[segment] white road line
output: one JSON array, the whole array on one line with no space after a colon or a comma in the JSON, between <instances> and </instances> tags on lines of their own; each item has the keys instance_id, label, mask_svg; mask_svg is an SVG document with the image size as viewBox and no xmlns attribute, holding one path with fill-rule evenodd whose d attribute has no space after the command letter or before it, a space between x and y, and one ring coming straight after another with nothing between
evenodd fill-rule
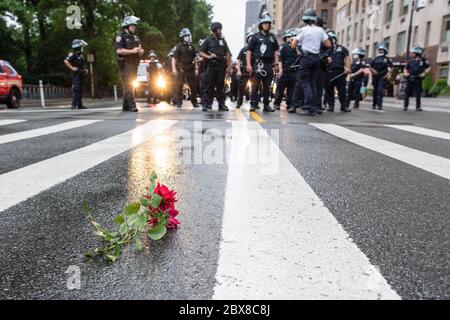
<instances>
[{"instance_id":1,"label":"white road line","mask_svg":"<svg viewBox=\"0 0 450 320\"><path fill-rule=\"evenodd\" d=\"M352 241L349 236L303 178L261 126L254 122L244 123L234 122L222 230L222 240L220 245L219 260L214 291L214 299L245 299L256 300L281 299L400 299L392 289L377 269ZM278 157L279 165L278 171L272 175L263 175L256 161L232 161L244 154L252 156L259 154L261 163L270 163L268 153L254 150L255 144L260 148L273 148L272 153ZM258 132L259 138L251 132Z\"/></svg>"},{"instance_id":2,"label":"white road line","mask_svg":"<svg viewBox=\"0 0 450 320\"><path fill-rule=\"evenodd\" d=\"M400 125L384 125L387 127L409 132L421 135L448 140L450 140L450 133L434 130L420 127L416 126Z\"/></svg>"},{"instance_id":3,"label":"white road line","mask_svg":"<svg viewBox=\"0 0 450 320\"><path fill-rule=\"evenodd\" d=\"M67 122L53 126L45 127L32 130L9 134L0 136L0 144L3 144L21 140L33 138L60 132L89 125L102 121L100 120L78 120L74 121Z\"/></svg>"},{"instance_id":4,"label":"white road line","mask_svg":"<svg viewBox=\"0 0 450 320\"><path fill-rule=\"evenodd\" d=\"M313 126L323 131L342 139L353 143L367 149L380 153L418 168L432 173L447 179L450 179L450 160L445 158L410 148L384 140L355 132L337 125L329 124L309 123Z\"/></svg>"},{"instance_id":5,"label":"white road line","mask_svg":"<svg viewBox=\"0 0 450 320\"><path fill-rule=\"evenodd\" d=\"M118 111L122 110L122 107L119 106L115 107L95 108L91 108L80 110L74 110L69 108L65 109L51 109L56 107L51 107L47 109L38 109L28 110L24 109L20 110L8 110L0 111L0 114L5 113L14 113L19 114L24 113L37 113L64 112L68 113L69 112L80 114L87 114L91 112L106 111Z\"/></svg>"},{"instance_id":6,"label":"white road line","mask_svg":"<svg viewBox=\"0 0 450 320\"><path fill-rule=\"evenodd\" d=\"M0 120L0 126L4 126L14 124L26 122L28 120L16 120L13 119L9 120Z\"/></svg>"},{"instance_id":7,"label":"white road line","mask_svg":"<svg viewBox=\"0 0 450 320\"><path fill-rule=\"evenodd\" d=\"M160 133L175 124L177 121L159 120L155 120L147 123L132 130L112 137L82 148L58 156L23 168L0 175L0 212L5 210L77 175L105 161L147 141L147 139Z\"/></svg>"}]
</instances>

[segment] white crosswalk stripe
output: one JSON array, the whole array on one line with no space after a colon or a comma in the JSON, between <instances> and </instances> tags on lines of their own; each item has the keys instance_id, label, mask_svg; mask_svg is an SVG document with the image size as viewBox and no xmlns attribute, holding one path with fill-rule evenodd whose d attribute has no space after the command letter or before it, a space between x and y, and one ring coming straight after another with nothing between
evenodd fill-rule
<instances>
[{"instance_id":1,"label":"white crosswalk stripe","mask_svg":"<svg viewBox=\"0 0 450 320\"><path fill-rule=\"evenodd\" d=\"M93 144L23 168L0 175L0 188L1 192L0 211L1 212L19 203L75 176L117 155L143 143L151 137L156 135L170 127L176 123L176 121L162 120L155 120L147 123L127 132L112 137Z\"/></svg>"},{"instance_id":2,"label":"white crosswalk stripe","mask_svg":"<svg viewBox=\"0 0 450 320\"><path fill-rule=\"evenodd\" d=\"M10 143L11 142L43 136L60 132L77 128L89 125L100 122L102 120L79 120L75 121L72 121L52 126L40 128L32 130L9 134L0 136L0 144Z\"/></svg>"},{"instance_id":3,"label":"white crosswalk stripe","mask_svg":"<svg viewBox=\"0 0 450 320\"><path fill-rule=\"evenodd\" d=\"M418 168L432 173L447 179L450 179L450 160L445 158L417 150L384 140L359 133L334 124L312 123L309 124L322 131L365 148L393 158Z\"/></svg>"},{"instance_id":4,"label":"white crosswalk stripe","mask_svg":"<svg viewBox=\"0 0 450 320\"><path fill-rule=\"evenodd\" d=\"M14 124L26 122L28 120L18 120L13 119L9 120L0 120L0 126L4 126Z\"/></svg>"},{"instance_id":5,"label":"white crosswalk stripe","mask_svg":"<svg viewBox=\"0 0 450 320\"><path fill-rule=\"evenodd\" d=\"M434 130L420 127L416 126L402 125L386 125L386 127L388 127L400 130L430 137L443 139L448 140L450 140L450 133Z\"/></svg>"},{"instance_id":6,"label":"white crosswalk stripe","mask_svg":"<svg viewBox=\"0 0 450 320\"><path fill-rule=\"evenodd\" d=\"M233 136L231 150L228 173L220 250L214 295L214 299L249 299L253 300L270 299L400 299L379 272L353 242L346 232L262 127L257 123L234 122L233 127ZM274 175L264 175L259 164L248 161L238 161L241 155L257 156L254 152L266 155L251 147L256 145L264 149L270 147L274 156L278 157L279 166ZM273 159L260 159L262 163L270 163ZM284 190L295 190L295 195L289 192Z\"/></svg>"}]
</instances>

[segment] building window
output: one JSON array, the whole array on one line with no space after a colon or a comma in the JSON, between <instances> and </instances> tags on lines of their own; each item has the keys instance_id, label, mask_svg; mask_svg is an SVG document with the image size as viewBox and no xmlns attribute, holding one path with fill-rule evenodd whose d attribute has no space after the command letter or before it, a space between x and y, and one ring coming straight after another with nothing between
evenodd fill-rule
<instances>
[{"instance_id":1,"label":"building window","mask_svg":"<svg viewBox=\"0 0 450 320\"><path fill-rule=\"evenodd\" d=\"M386 14L385 21L386 23L390 23L392 21L393 15L393 1L392 1L388 3L387 2L386 9Z\"/></svg>"},{"instance_id":2,"label":"building window","mask_svg":"<svg viewBox=\"0 0 450 320\"><path fill-rule=\"evenodd\" d=\"M442 41L450 41L450 15L443 17L443 30Z\"/></svg>"},{"instance_id":3,"label":"building window","mask_svg":"<svg viewBox=\"0 0 450 320\"><path fill-rule=\"evenodd\" d=\"M443 64L442 63L439 67L439 78L443 78L447 79L449 74L449 64L447 63Z\"/></svg>"},{"instance_id":4,"label":"building window","mask_svg":"<svg viewBox=\"0 0 450 320\"><path fill-rule=\"evenodd\" d=\"M406 44L405 45L406 39L406 32L402 32L398 34L397 39L397 49L396 53L397 55L401 55L405 52L405 48Z\"/></svg>"},{"instance_id":5,"label":"building window","mask_svg":"<svg viewBox=\"0 0 450 320\"><path fill-rule=\"evenodd\" d=\"M400 12L401 14L399 15L403 16L407 14L408 12L409 4L409 0L401 0L401 8Z\"/></svg>"}]
</instances>

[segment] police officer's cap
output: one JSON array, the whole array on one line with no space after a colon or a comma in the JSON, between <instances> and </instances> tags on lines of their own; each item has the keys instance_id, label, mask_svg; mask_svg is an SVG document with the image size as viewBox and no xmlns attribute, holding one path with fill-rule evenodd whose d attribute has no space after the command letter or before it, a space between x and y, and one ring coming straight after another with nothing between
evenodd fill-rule
<instances>
[{"instance_id":1,"label":"police officer's cap","mask_svg":"<svg viewBox=\"0 0 450 320\"><path fill-rule=\"evenodd\" d=\"M269 15L265 15L259 19L258 22L258 26L261 27L261 25L265 23L269 23L272 24L273 22L273 20L271 16Z\"/></svg>"},{"instance_id":2,"label":"police officer's cap","mask_svg":"<svg viewBox=\"0 0 450 320\"><path fill-rule=\"evenodd\" d=\"M337 40L337 36L335 32L333 31L328 31L327 33L329 37L335 39L336 42Z\"/></svg>"},{"instance_id":3,"label":"police officer's cap","mask_svg":"<svg viewBox=\"0 0 450 320\"><path fill-rule=\"evenodd\" d=\"M387 55L389 52L387 45L384 43L380 43L382 44L378 45L377 50L381 50L380 49L384 50Z\"/></svg>"},{"instance_id":4,"label":"police officer's cap","mask_svg":"<svg viewBox=\"0 0 450 320\"><path fill-rule=\"evenodd\" d=\"M128 16L124 18L122 25L122 27L127 27L131 25L136 25L140 22L140 18L139 18L135 16Z\"/></svg>"},{"instance_id":5,"label":"police officer's cap","mask_svg":"<svg viewBox=\"0 0 450 320\"><path fill-rule=\"evenodd\" d=\"M86 46L89 44L87 43L83 40L80 39L76 39L72 41L72 48L74 49Z\"/></svg>"},{"instance_id":6,"label":"police officer's cap","mask_svg":"<svg viewBox=\"0 0 450 320\"><path fill-rule=\"evenodd\" d=\"M179 36L181 38L182 38L186 36L191 36L191 32L188 28L184 28L180 31Z\"/></svg>"},{"instance_id":7,"label":"police officer's cap","mask_svg":"<svg viewBox=\"0 0 450 320\"><path fill-rule=\"evenodd\" d=\"M424 51L421 47L417 46L413 47L410 51L413 53L415 53L419 55L422 55Z\"/></svg>"},{"instance_id":8,"label":"police officer's cap","mask_svg":"<svg viewBox=\"0 0 450 320\"><path fill-rule=\"evenodd\" d=\"M305 10L303 15L302 20L306 22L316 22L317 20L317 14L315 10L310 8Z\"/></svg>"},{"instance_id":9,"label":"police officer's cap","mask_svg":"<svg viewBox=\"0 0 450 320\"><path fill-rule=\"evenodd\" d=\"M223 28L221 23L219 22L213 22L210 26L210 30L213 32L217 30L217 29L221 29Z\"/></svg>"},{"instance_id":10,"label":"police officer's cap","mask_svg":"<svg viewBox=\"0 0 450 320\"><path fill-rule=\"evenodd\" d=\"M282 36L284 38L282 39L286 39L288 38L295 37L297 35L296 31L293 29L289 29L285 31Z\"/></svg>"},{"instance_id":11,"label":"police officer's cap","mask_svg":"<svg viewBox=\"0 0 450 320\"><path fill-rule=\"evenodd\" d=\"M352 51L352 55L357 55L361 57L365 57L366 55L366 51L364 49L360 48L357 48Z\"/></svg>"}]
</instances>

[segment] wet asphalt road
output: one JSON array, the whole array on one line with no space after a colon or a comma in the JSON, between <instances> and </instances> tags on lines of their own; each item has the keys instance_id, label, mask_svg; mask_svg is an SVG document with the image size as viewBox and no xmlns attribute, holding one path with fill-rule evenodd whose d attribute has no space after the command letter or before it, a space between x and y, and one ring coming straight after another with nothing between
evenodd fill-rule
<instances>
[{"instance_id":1,"label":"wet asphalt road","mask_svg":"<svg viewBox=\"0 0 450 320\"><path fill-rule=\"evenodd\" d=\"M384 113L370 111L367 105L349 114L334 113L313 118L289 115L285 111L253 117L245 110L237 113L230 102L232 111L228 113L209 112L203 113L188 106L181 110L165 105L149 108L142 104L140 114L125 114L120 112L119 105L110 105L103 110L76 112L68 110L47 110L40 112L29 109L17 111L0 112L0 120L19 119L27 122L0 126L0 137L77 120L102 120L92 125L8 143L0 144L0 176L120 134L156 119L176 120L175 124L169 129L139 146L122 153L1 212L0 239L0 299L209 299L213 298L219 253L228 171L228 164L193 164L182 161L178 147L170 135L178 129L188 134L206 134L207 129L219 129L225 147L230 142L226 132L234 122L260 122L263 128L280 130L279 147L372 264L377 267L392 289L403 299L450 299L450 185L449 180L318 130L308 123L332 123L357 132L445 158L450 160L450 141L385 127L389 124L414 126L450 133L450 114L442 112L404 113L399 108L387 107ZM159 243L145 243L143 253L135 253L133 246L128 247L119 261L111 266L84 258L82 254L96 247L98 243L82 210L85 201L91 205L100 223L110 226L113 217L120 213L125 203L135 201L144 192L147 174L155 169L163 182L176 187L183 226ZM70 266L78 266L81 271L81 290L68 290L66 269ZM297 190L283 190L295 197ZM251 198L256 190L245 190Z\"/></svg>"}]
</instances>

